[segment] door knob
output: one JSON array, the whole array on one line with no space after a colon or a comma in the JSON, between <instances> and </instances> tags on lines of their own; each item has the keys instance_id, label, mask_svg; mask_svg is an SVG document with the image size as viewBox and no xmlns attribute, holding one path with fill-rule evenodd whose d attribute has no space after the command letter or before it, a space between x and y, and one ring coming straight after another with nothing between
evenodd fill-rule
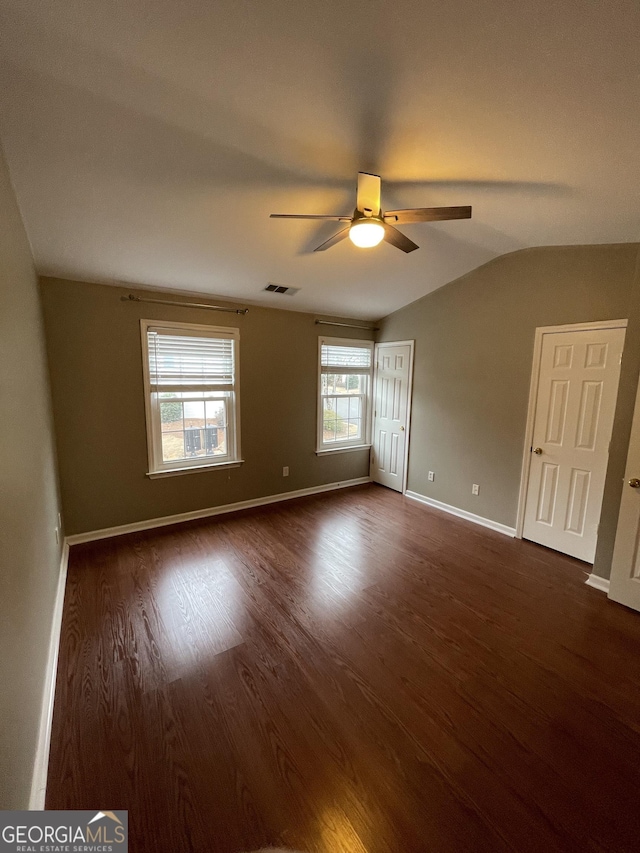
<instances>
[{"instance_id":1,"label":"door knob","mask_svg":"<svg viewBox=\"0 0 640 853\"><path fill-rule=\"evenodd\" d=\"M638 478L631 478L628 482L629 486L636 489L640 488L640 479Z\"/></svg>"},{"instance_id":2,"label":"door knob","mask_svg":"<svg viewBox=\"0 0 640 853\"><path fill-rule=\"evenodd\" d=\"M404 431L405 429L404 425L403 427L402 425L400 428L400 431Z\"/></svg>"},{"instance_id":3,"label":"door knob","mask_svg":"<svg viewBox=\"0 0 640 853\"><path fill-rule=\"evenodd\" d=\"M534 453L537 455L541 455L543 452L542 448L538 447L537 447L533 449L533 453Z\"/></svg>"}]
</instances>

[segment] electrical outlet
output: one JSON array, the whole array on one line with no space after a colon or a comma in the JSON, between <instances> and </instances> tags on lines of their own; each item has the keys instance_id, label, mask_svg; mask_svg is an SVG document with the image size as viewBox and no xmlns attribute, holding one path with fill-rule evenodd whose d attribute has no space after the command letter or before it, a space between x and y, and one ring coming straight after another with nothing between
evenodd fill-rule
<instances>
[{"instance_id":1,"label":"electrical outlet","mask_svg":"<svg viewBox=\"0 0 640 853\"><path fill-rule=\"evenodd\" d=\"M282 470L282 476L284 477L288 477L289 475L289 466L284 466Z\"/></svg>"},{"instance_id":2,"label":"electrical outlet","mask_svg":"<svg viewBox=\"0 0 640 853\"><path fill-rule=\"evenodd\" d=\"M433 482L435 479L435 475L433 471L429 471L428 474L428 481Z\"/></svg>"},{"instance_id":3,"label":"electrical outlet","mask_svg":"<svg viewBox=\"0 0 640 853\"><path fill-rule=\"evenodd\" d=\"M478 496L479 494L479 488L480 488L478 484L472 484L472 495Z\"/></svg>"}]
</instances>

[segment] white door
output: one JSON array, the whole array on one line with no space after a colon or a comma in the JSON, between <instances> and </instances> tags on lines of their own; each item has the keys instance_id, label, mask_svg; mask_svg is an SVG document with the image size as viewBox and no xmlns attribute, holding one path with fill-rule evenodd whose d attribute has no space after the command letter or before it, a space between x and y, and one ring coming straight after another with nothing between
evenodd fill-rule
<instances>
[{"instance_id":1,"label":"white door","mask_svg":"<svg viewBox=\"0 0 640 853\"><path fill-rule=\"evenodd\" d=\"M377 344L375 350L375 364L373 438L370 475L374 481L403 493L405 486L408 442L413 351L413 342Z\"/></svg>"},{"instance_id":2,"label":"white door","mask_svg":"<svg viewBox=\"0 0 640 853\"><path fill-rule=\"evenodd\" d=\"M628 456L612 565L609 596L613 600L640 611L640 385L639 385Z\"/></svg>"},{"instance_id":3,"label":"white door","mask_svg":"<svg viewBox=\"0 0 640 853\"><path fill-rule=\"evenodd\" d=\"M529 478L524 516L523 537L593 564L617 394L620 365L625 333L624 327L550 333L543 335L535 409Z\"/></svg>"}]
</instances>

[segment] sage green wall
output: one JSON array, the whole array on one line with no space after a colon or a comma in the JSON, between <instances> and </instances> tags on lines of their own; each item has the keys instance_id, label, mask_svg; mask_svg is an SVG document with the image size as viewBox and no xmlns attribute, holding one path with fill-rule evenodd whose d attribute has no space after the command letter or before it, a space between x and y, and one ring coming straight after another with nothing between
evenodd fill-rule
<instances>
[{"instance_id":1,"label":"sage green wall","mask_svg":"<svg viewBox=\"0 0 640 853\"><path fill-rule=\"evenodd\" d=\"M59 511L48 381L37 282L29 246L2 153L0 151L0 418L3 426L0 444L0 757L0 809L27 809L37 744L52 621L60 562L60 547L56 544L54 531Z\"/></svg>"},{"instance_id":2,"label":"sage green wall","mask_svg":"<svg viewBox=\"0 0 640 853\"><path fill-rule=\"evenodd\" d=\"M408 489L509 526L515 526L535 331L536 327L627 317L631 309L637 243L594 246L548 247L524 250L502 256L383 319L378 341L416 339ZM611 470L618 476L626 454L623 430L628 429L633 393L635 346L633 340L625 364L614 446L610 457ZM598 568L604 574L617 512L614 482L609 481L603 517L604 525ZM480 484L480 496L471 496L471 483ZM429 471L435 471L435 482L428 482Z\"/></svg>"},{"instance_id":3,"label":"sage green wall","mask_svg":"<svg viewBox=\"0 0 640 853\"><path fill-rule=\"evenodd\" d=\"M62 497L67 535L221 505L368 475L368 450L319 457L315 455L316 436L317 348L320 331L313 314L251 306L246 316L167 306L121 302L121 296L132 291L118 287L45 278L41 283L54 408ZM238 468L202 471L153 480L148 478L140 325L141 317L240 328L241 441L244 464ZM322 333L337 337L372 338L372 333L323 326ZM282 478L282 466L290 467L290 477Z\"/></svg>"}]
</instances>

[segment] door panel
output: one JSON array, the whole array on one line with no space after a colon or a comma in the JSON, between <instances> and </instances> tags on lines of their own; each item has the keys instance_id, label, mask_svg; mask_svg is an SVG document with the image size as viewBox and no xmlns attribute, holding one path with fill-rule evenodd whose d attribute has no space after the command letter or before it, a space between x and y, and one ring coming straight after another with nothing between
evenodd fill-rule
<instances>
[{"instance_id":1,"label":"door panel","mask_svg":"<svg viewBox=\"0 0 640 853\"><path fill-rule=\"evenodd\" d=\"M374 441L373 446L376 452L372 452L372 459L374 463L374 470L378 476L371 475L380 483L379 476L386 473L385 465L389 459L389 454L387 448L387 431L383 429L377 429L374 435Z\"/></svg>"},{"instance_id":2,"label":"door panel","mask_svg":"<svg viewBox=\"0 0 640 853\"><path fill-rule=\"evenodd\" d=\"M621 328L552 333L543 335L532 442L532 454L524 517L523 537L593 563L603 493L625 331Z\"/></svg>"},{"instance_id":3,"label":"door panel","mask_svg":"<svg viewBox=\"0 0 640 853\"><path fill-rule=\"evenodd\" d=\"M542 524L552 525L556 503L558 476L558 466L544 462L540 482L540 487L536 520Z\"/></svg>"},{"instance_id":4,"label":"door panel","mask_svg":"<svg viewBox=\"0 0 640 853\"><path fill-rule=\"evenodd\" d=\"M374 412L373 443L371 457L371 476L373 480L400 492L404 490L406 445L408 437L412 346L406 342L401 344L380 344L376 346L376 370L374 384Z\"/></svg>"},{"instance_id":5,"label":"door panel","mask_svg":"<svg viewBox=\"0 0 640 853\"><path fill-rule=\"evenodd\" d=\"M397 433L393 433L391 436L391 446L389 470L390 474L397 477L399 474L398 460L399 442L399 438Z\"/></svg>"},{"instance_id":6,"label":"door panel","mask_svg":"<svg viewBox=\"0 0 640 853\"><path fill-rule=\"evenodd\" d=\"M575 447L587 450L595 451L595 442L602 398L603 383L601 381L595 382L583 382L582 389L582 395Z\"/></svg>"},{"instance_id":7,"label":"door panel","mask_svg":"<svg viewBox=\"0 0 640 853\"><path fill-rule=\"evenodd\" d=\"M587 509L590 486L591 475L589 471L581 470L573 468L570 477L569 497L567 508L564 530L582 536L584 532L586 509Z\"/></svg>"},{"instance_id":8,"label":"door panel","mask_svg":"<svg viewBox=\"0 0 640 853\"><path fill-rule=\"evenodd\" d=\"M551 398L549 406L549 413L547 422L546 441L553 444L561 445L563 439L566 421L566 410L569 385L568 381L553 381L551 385Z\"/></svg>"}]
</instances>

